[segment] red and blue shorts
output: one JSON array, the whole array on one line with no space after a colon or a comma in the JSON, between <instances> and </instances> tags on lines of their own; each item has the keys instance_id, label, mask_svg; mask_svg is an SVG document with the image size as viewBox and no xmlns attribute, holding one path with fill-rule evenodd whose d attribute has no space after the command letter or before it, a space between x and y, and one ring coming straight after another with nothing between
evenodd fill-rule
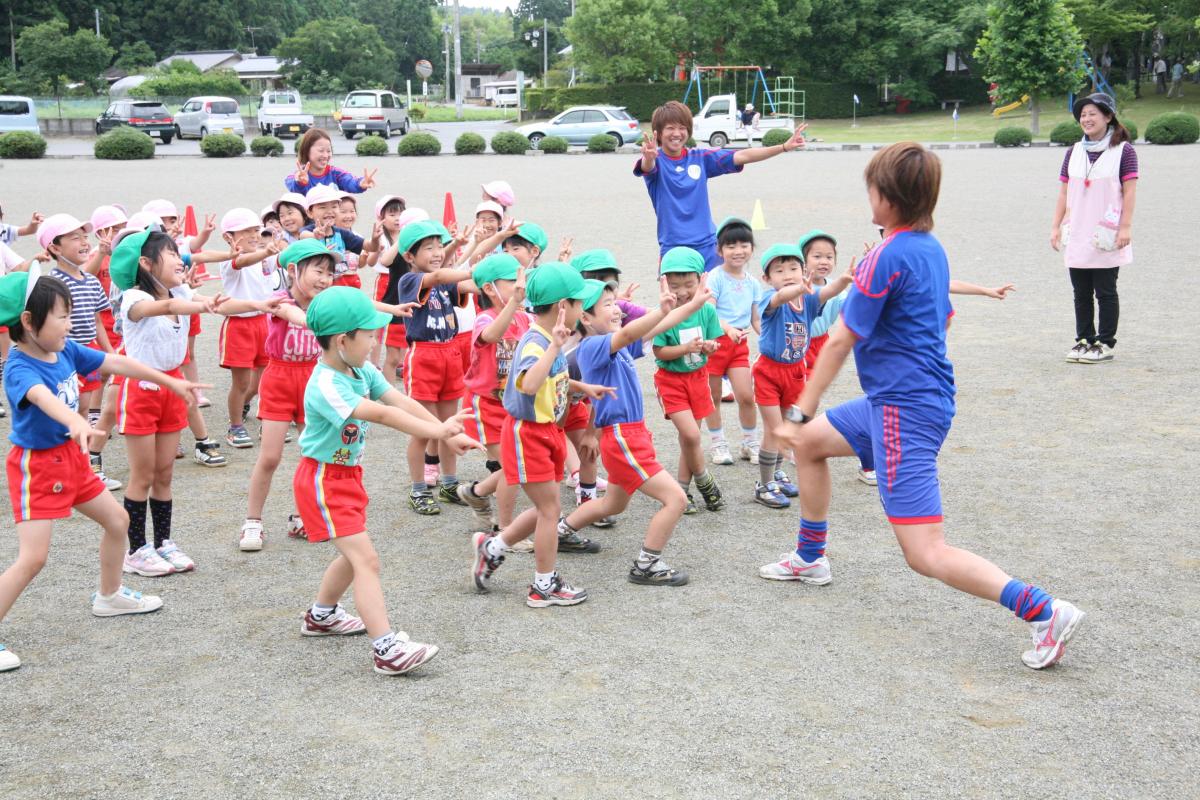
<instances>
[{"instance_id":1,"label":"red and blue shorts","mask_svg":"<svg viewBox=\"0 0 1200 800\"><path fill-rule=\"evenodd\" d=\"M69 518L72 508L94 499L106 490L104 485L93 472L88 458L73 440L49 449L37 450L13 446L7 457L7 479L15 522Z\"/></svg>"},{"instance_id":2,"label":"red and blue shorts","mask_svg":"<svg viewBox=\"0 0 1200 800\"><path fill-rule=\"evenodd\" d=\"M737 345L725 334L716 339L719 348L714 352L709 354L706 369L708 375L720 377L725 375L733 368L750 368L748 340L745 336Z\"/></svg>"},{"instance_id":3,"label":"red and blue shorts","mask_svg":"<svg viewBox=\"0 0 1200 800\"><path fill-rule=\"evenodd\" d=\"M261 314L250 317L229 316L223 321L219 337L220 367L227 368L259 369L266 366L269 360L265 348L268 327L266 315Z\"/></svg>"},{"instance_id":4,"label":"red and blue shorts","mask_svg":"<svg viewBox=\"0 0 1200 800\"><path fill-rule=\"evenodd\" d=\"M84 376L79 376L78 380L80 393L94 392L102 389L105 384L105 378L98 369ZM94 350L103 351L97 340L93 340L85 345Z\"/></svg>"},{"instance_id":5,"label":"red and blue shorts","mask_svg":"<svg viewBox=\"0 0 1200 800\"><path fill-rule=\"evenodd\" d=\"M284 422L294 422L298 425L304 425L304 396L308 381L317 361L292 362L270 359L260 379L258 410L257 415L259 419Z\"/></svg>"},{"instance_id":6,"label":"red and blue shorts","mask_svg":"<svg viewBox=\"0 0 1200 800\"><path fill-rule=\"evenodd\" d=\"M876 470L878 490L886 514L891 524L906 525L937 523L942 521L942 509L937 467L937 456L950 428L954 410L874 404L865 396L827 410L826 416L830 423L852 447L865 468Z\"/></svg>"},{"instance_id":7,"label":"red and blue shorts","mask_svg":"<svg viewBox=\"0 0 1200 800\"><path fill-rule=\"evenodd\" d=\"M564 432L570 432L587 429L591 421L591 402L589 398L585 397L569 406L562 425Z\"/></svg>"},{"instance_id":8,"label":"red and blue shorts","mask_svg":"<svg viewBox=\"0 0 1200 800\"><path fill-rule=\"evenodd\" d=\"M761 406L777 406L783 409L794 405L802 393L806 380L805 366L803 361L790 364L777 362L761 354L756 360L752 368L755 402Z\"/></svg>"},{"instance_id":9,"label":"red and blue shorts","mask_svg":"<svg viewBox=\"0 0 1200 800\"><path fill-rule=\"evenodd\" d=\"M601 428L599 449L609 484L618 486L631 496L641 485L663 469L656 459L652 436L643 422L615 424Z\"/></svg>"},{"instance_id":10,"label":"red and blue shorts","mask_svg":"<svg viewBox=\"0 0 1200 800\"><path fill-rule=\"evenodd\" d=\"M336 465L317 461L308 457L301 457L293 479L294 498L309 542L322 542L330 539L347 537L366 531L366 509L370 500L363 485L361 467Z\"/></svg>"},{"instance_id":11,"label":"red and blue shorts","mask_svg":"<svg viewBox=\"0 0 1200 800\"><path fill-rule=\"evenodd\" d=\"M502 402L492 397L468 394L463 404L474 412L474 418L467 421L464 427L466 434L479 443L486 445L500 445L505 420L508 415Z\"/></svg>"},{"instance_id":12,"label":"red and blue shorts","mask_svg":"<svg viewBox=\"0 0 1200 800\"><path fill-rule=\"evenodd\" d=\"M410 342L404 365L404 384L406 392L413 399L426 402L458 400L463 397L465 391L463 366L460 343L454 339L446 342Z\"/></svg>"},{"instance_id":13,"label":"red and blue shorts","mask_svg":"<svg viewBox=\"0 0 1200 800\"><path fill-rule=\"evenodd\" d=\"M118 390L117 412L117 431L123 435L148 435L179 432L188 426L186 402L173 392L152 382L135 380L124 376L115 376L114 383ZM182 372L177 368L165 372L172 377L182 378Z\"/></svg>"},{"instance_id":14,"label":"red and blue shorts","mask_svg":"<svg viewBox=\"0 0 1200 800\"><path fill-rule=\"evenodd\" d=\"M667 418L674 414L690 410L695 419L702 420L712 413L714 408L706 370L702 369L684 373L658 369L653 377L659 402Z\"/></svg>"},{"instance_id":15,"label":"red and blue shorts","mask_svg":"<svg viewBox=\"0 0 1200 800\"><path fill-rule=\"evenodd\" d=\"M558 483L562 480L566 456L566 437L562 428L555 422L538 423L527 420L518 420L506 415L501 435L501 460L506 482L511 485L546 482Z\"/></svg>"}]
</instances>

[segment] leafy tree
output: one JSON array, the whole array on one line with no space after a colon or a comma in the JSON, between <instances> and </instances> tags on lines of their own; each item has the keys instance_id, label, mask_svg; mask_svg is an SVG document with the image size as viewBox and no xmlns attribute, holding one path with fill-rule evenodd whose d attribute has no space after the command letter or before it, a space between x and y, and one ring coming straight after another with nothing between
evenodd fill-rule
<instances>
[{"instance_id":1,"label":"leafy tree","mask_svg":"<svg viewBox=\"0 0 1200 800\"><path fill-rule=\"evenodd\" d=\"M514 33L520 33L520 21L547 19L550 25L561 25L568 17L570 13L570 0L520 0L516 9L513 13Z\"/></svg>"},{"instance_id":2,"label":"leafy tree","mask_svg":"<svg viewBox=\"0 0 1200 800\"><path fill-rule=\"evenodd\" d=\"M149 70L146 81L130 90L130 96L145 98L172 97L185 97L201 95L213 95L238 96L245 94L245 88L234 71L226 69L215 69L202 73L194 63L180 59L172 62L165 67Z\"/></svg>"},{"instance_id":3,"label":"leafy tree","mask_svg":"<svg viewBox=\"0 0 1200 800\"><path fill-rule=\"evenodd\" d=\"M1034 134L1039 133L1040 99L1047 96L1064 95L1079 89L1083 79L1083 70L1077 66L1082 47L1079 32L1061 0L1009 0L990 4L988 8L988 26L978 42L975 55L984 62L984 79L998 84L998 97L1001 102L1012 102L1027 94L1030 98L1031 127Z\"/></svg>"},{"instance_id":4,"label":"leafy tree","mask_svg":"<svg viewBox=\"0 0 1200 800\"><path fill-rule=\"evenodd\" d=\"M70 82L82 82L95 89L101 81L100 75L110 62L113 52L106 40L87 30L79 30L69 35L67 23L56 19L25 28L17 39L16 50L24 70L48 83L54 96L60 99L63 86Z\"/></svg>"},{"instance_id":5,"label":"leafy tree","mask_svg":"<svg viewBox=\"0 0 1200 800\"><path fill-rule=\"evenodd\" d=\"M348 17L339 17L331 20L311 21L281 42L274 52L278 57L291 61L284 66L284 73L292 84L302 91L308 92L331 76L350 88L385 86L395 86L398 79L396 54L385 45L377 28Z\"/></svg>"},{"instance_id":6,"label":"leafy tree","mask_svg":"<svg viewBox=\"0 0 1200 800\"><path fill-rule=\"evenodd\" d=\"M132 72L154 65L157 59L153 50L143 41L133 41L122 45L114 65L115 66L128 72Z\"/></svg>"},{"instance_id":7,"label":"leafy tree","mask_svg":"<svg viewBox=\"0 0 1200 800\"><path fill-rule=\"evenodd\" d=\"M590 78L605 82L637 80L665 72L675 63L676 55L671 43L675 31L686 28L684 18L670 12L666 0L579 0L575 15L567 23L567 34L572 43L574 57Z\"/></svg>"},{"instance_id":8,"label":"leafy tree","mask_svg":"<svg viewBox=\"0 0 1200 800\"><path fill-rule=\"evenodd\" d=\"M355 0L354 15L359 20L375 20L382 23L379 32L384 44L395 54L391 68L396 76L415 78L414 65L417 60L424 58L434 62L438 61L441 48L441 36L434 27L433 16L434 0Z\"/></svg>"}]
</instances>

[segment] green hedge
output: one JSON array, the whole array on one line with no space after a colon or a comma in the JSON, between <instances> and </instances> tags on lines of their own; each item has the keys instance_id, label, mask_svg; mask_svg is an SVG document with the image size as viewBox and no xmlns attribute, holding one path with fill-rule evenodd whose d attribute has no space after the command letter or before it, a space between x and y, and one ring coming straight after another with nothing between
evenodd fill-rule
<instances>
[{"instance_id":1,"label":"green hedge","mask_svg":"<svg viewBox=\"0 0 1200 800\"><path fill-rule=\"evenodd\" d=\"M133 160L154 158L155 152L155 142L149 135L130 127L120 126L100 136L94 144L94 154L96 158L110 160Z\"/></svg>"},{"instance_id":2,"label":"green hedge","mask_svg":"<svg viewBox=\"0 0 1200 800\"><path fill-rule=\"evenodd\" d=\"M793 132L789 130L774 128L767 131L762 138L762 146L769 147L783 144L791 138Z\"/></svg>"},{"instance_id":3,"label":"green hedge","mask_svg":"<svg viewBox=\"0 0 1200 800\"><path fill-rule=\"evenodd\" d=\"M201 151L206 157L223 158L238 157L245 153L247 148L246 143L241 136L233 134L210 134L202 139L200 146Z\"/></svg>"},{"instance_id":4,"label":"green hedge","mask_svg":"<svg viewBox=\"0 0 1200 800\"><path fill-rule=\"evenodd\" d=\"M1081 140L1083 134L1081 126L1077 123L1073 121L1064 121L1055 126L1052 130L1049 138L1052 143L1063 145L1071 145Z\"/></svg>"},{"instance_id":5,"label":"green hedge","mask_svg":"<svg viewBox=\"0 0 1200 800\"><path fill-rule=\"evenodd\" d=\"M44 156L47 145L46 140L38 134L27 131L13 131L6 134L0 135L0 158L11 159L37 159Z\"/></svg>"},{"instance_id":6,"label":"green hedge","mask_svg":"<svg viewBox=\"0 0 1200 800\"><path fill-rule=\"evenodd\" d=\"M981 105L990 104L987 82L977 77L966 75L950 75L943 72L925 82L928 89L939 101L958 99L963 101L961 105Z\"/></svg>"},{"instance_id":7,"label":"green hedge","mask_svg":"<svg viewBox=\"0 0 1200 800\"><path fill-rule=\"evenodd\" d=\"M562 154L568 152L569 142L564 138L556 136L546 136L538 144L537 149L549 154Z\"/></svg>"},{"instance_id":8,"label":"green hedge","mask_svg":"<svg viewBox=\"0 0 1200 800\"><path fill-rule=\"evenodd\" d=\"M441 145L439 140L431 134L422 132L414 132L405 136L398 145L397 151L400 156L431 156L438 155L441 151Z\"/></svg>"},{"instance_id":9,"label":"green hedge","mask_svg":"<svg viewBox=\"0 0 1200 800\"><path fill-rule=\"evenodd\" d=\"M501 131L493 136L490 144L494 153L504 155L520 155L531 149L532 145L527 137L515 131Z\"/></svg>"},{"instance_id":10,"label":"green hedge","mask_svg":"<svg viewBox=\"0 0 1200 800\"><path fill-rule=\"evenodd\" d=\"M1155 116L1148 125L1145 136L1147 142L1164 145L1193 143L1200 139L1200 121L1195 116L1182 112L1169 112Z\"/></svg>"},{"instance_id":11,"label":"green hedge","mask_svg":"<svg viewBox=\"0 0 1200 800\"><path fill-rule=\"evenodd\" d=\"M470 155L481 154L485 152L487 145L486 140L480 135L476 133L468 132L460 135L455 142L455 152L459 155Z\"/></svg>"},{"instance_id":12,"label":"green hedge","mask_svg":"<svg viewBox=\"0 0 1200 800\"><path fill-rule=\"evenodd\" d=\"M1001 147L1018 147L1032 143L1032 133L1028 128L1015 127L1007 127L997 130L994 136L994 143Z\"/></svg>"},{"instance_id":13,"label":"green hedge","mask_svg":"<svg viewBox=\"0 0 1200 800\"><path fill-rule=\"evenodd\" d=\"M612 137L605 133L600 133L592 136L587 143L587 151L590 153L613 153L617 148L616 140Z\"/></svg>"},{"instance_id":14,"label":"green hedge","mask_svg":"<svg viewBox=\"0 0 1200 800\"><path fill-rule=\"evenodd\" d=\"M272 157L280 155L284 152L284 146L281 140L275 136L267 135L255 137L250 143L250 150L253 155L261 157Z\"/></svg>"},{"instance_id":15,"label":"green hedge","mask_svg":"<svg viewBox=\"0 0 1200 800\"><path fill-rule=\"evenodd\" d=\"M1132 142L1136 142L1139 132L1138 126L1134 123L1126 121L1122 121L1122 125L1126 128L1129 133L1131 143Z\"/></svg>"},{"instance_id":16,"label":"green hedge","mask_svg":"<svg viewBox=\"0 0 1200 800\"><path fill-rule=\"evenodd\" d=\"M371 157L384 156L388 154L389 149L387 141L381 137L375 136L365 136L356 143L355 148L357 156Z\"/></svg>"}]
</instances>

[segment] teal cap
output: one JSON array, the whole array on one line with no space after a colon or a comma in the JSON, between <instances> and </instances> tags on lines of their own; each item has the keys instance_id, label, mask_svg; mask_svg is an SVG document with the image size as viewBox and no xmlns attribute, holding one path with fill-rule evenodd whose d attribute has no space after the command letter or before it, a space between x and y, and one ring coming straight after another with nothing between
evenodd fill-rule
<instances>
[{"instance_id":1,"label":"teal cap","mask_svg":"<svg viewBox=\"0 0 1200 800\"><path fill-rule=\"evenodd\" d=\"M751 223L741 218L733 216L726 216L717 227L717 234L718 238L724 229L732 225L738 225L746 227L748 229L752 229Z\"/></svg>"},{"instance_id":2,"label":"teal cap","mask_svg":"<svg viewBox=\"0 0 1200 800\"><path fill-rule=\"evenodd\" d=\"M590 279L585 279L585 288L586 294L581 300L582 307L586 311L592 309L600 300L605 290L615 290L616 286L614 283Z\"/></svg>"},{"instance_id":3,"label":"teal cap","mask_svg":"<svg viewBox=\"0 0 1200 800\"><path fill-rule=\"evenodd\" d=\"M109 267L111 281L122 291L131 289L135 284L141 251L152 231L148 230L122 237L111 253Z\"/></svg>"},{"instance_id":4,"label":"teal cap","mask_svg":"<svg viewBox=\"0 0 1200 800\"><path fill-rule=\"evenodd\" d=\"M360 290L347 286L333 286L318 293L311 301L306 312L306 324L314 335L322 336L346 333L357 330L376 330L384 327L392 322L392 315L376 310L371 299Z\"/></svg>"},{"instance_id":5,"label":"teal cap","mask_svg":"<svg viewBox=\"0 0 1200 800\"><path fill-rule=\"evenodd\" d=\"M526 295L529 304L534 307L552 304L565 299L583 300L587 293L585 281L579 273L569 265L559 262L549 262L531 271L527 280Z\"/></svg>"},{"instance_id":6,"label":"teal cap","mask_svg":"<svg viewBox=\"0 0 1200 800\"><path fill-rule=\"evenodd\" d=\"M42 275L41 266L35 261L27 271L13 272L0 277L0 325L7 327L12 327L20 324L20 316L24 311L30 295Z\"/></svg>"},{"instance_id":7,"label":"teal cap","mask_svg":"<svg viewBox=\"0 0 1200 800\"><path fill-rule=\"evenodd\" d=\"M806 254L808 246L814 241L820 239L824 239L828 241L836 248L837 244L836 238L829 234L819 229L813 229L806 233L799 241L798 246L802 253Z\"/></svg>"},{"instance_id":8,"label":"teal cap","mask_svg":"<svg viewBox=\"0 0 1200 800\"><path fill-rule=\"evenodd\" d=\"M542 227L532 222L523 222L517 229L517 235L534 245L544 252L548 246L548 236Z\"/></svg>"},{"instance_id":9,"label":"teal cap","mask_svg":"<svg viewBox=\"0 0 1200 800\"><path fill-rule=\"evenodd\" d=\"M803 253L798 246L790 244L777 244L770 247L762 256L761 263L764 274L768 272L770 264L774 260L785 257L794 258L802 263L804 260Z\"/></svg>"},{"instance_id":10,"label":"teal cap","mask_svg":"<svg viewBox=\"0 0 1200 800\"><path fill-rule=\"evenodd\" d=\"M705 258L697 251L688 247L673 247L661 259L659 270L660 274L677 273L690 273L703 274L705 270Z\"/></svg>"},{"instance_id":11,"label":"teal cap","mask_svg":"<svg viewBox=\"0 0 1200 800\"><path fill-rule=\"evenodd\" d=\"M472 278L476 286L480 287L498 280L516 280L520 264L515 257L507 254L493 254L480 261L474 268L472 272Z\"/></svg>"},{"instance_id":12,"label":"teal cap","mask_svg":"<svg viewBox=\"0 0 1200 800\"><path fill-rule=\"evenodd\" d=\"M613 253L605 248L584 251L573 257L570 263L576 269L581 272L610 271L620 273L620 269Z\"/></svg>"},{"instance_id":13,"label":"teal cap","mask_svg":"<svg viewBox=\"0 0 1200 800\"><path fill-rule=\"evenodd\" d=\"M290 266L297 264L301 261L316 256L326 256L330 258L336 263L337 255L326 247L321 240L313 238L297 240L284 249L278 258L279 265L285 270Z\"/></svg>"},{"instance_id":14,"label":"teal cap","mask_svg":"<svg viewBox=\"0 0 1200 800\"><path fill-rule=\"evenodd\" d=\"M422 220L410 223L400 230L397 242L398 252L403 253L409 252L416 243L430 237L439 237L442 244L448 244L453 240L444 226L432 220Z\"/></svg>"}]
</instances>

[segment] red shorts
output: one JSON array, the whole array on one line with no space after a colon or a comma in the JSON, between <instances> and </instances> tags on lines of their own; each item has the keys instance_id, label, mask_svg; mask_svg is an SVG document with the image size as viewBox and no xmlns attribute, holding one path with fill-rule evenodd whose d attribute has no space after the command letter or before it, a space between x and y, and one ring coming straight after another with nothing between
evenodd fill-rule
<instances>
[{"instance_id":1,"label":"red shorts","mask_svg":"<svg viewBox=\"0 0 1200 800\"><path fill-rule=\"evenodd\" d=\"M385 345L389 347L403 350L409 347L406 337L406 328L404 324L400 323L392 323L387 326Z\"/></svg>"},{"instance_id":2,"label":"red shorts","mask_svg":"<svg viewBox=\"0 0 1200 800\"><path fill-rule=\"evenodd\" d=\"M337 277L333 280L332 285L337 286L349 286L361 290L362 284L357 272L347 272Z\"/></svg>"},{"instance_id":3,"label":"red shorts","mask_svg":"<svg viewBox=\"0 0 1200 800\"><path fill-rule=\"evenodd\" d=\"M202 332L201 323L201 314L194 314L190 315L189 324L189 338L197 336Z\"/></svg>"},{"instance_id":4,"label":"red shorts","mask_svg":"<svg viewBox=\"0 0 1200 800\"><path fill-rule=\"evenodd\" d=\"M783 364L761 355L756 360L752 369L755 400L760 406L777 406L783 409L795 404L803 390L806 380L805 363Z\"/></svg>"},{"instance_id":5,"label":"red shorts","mask_svg":"<svg viewBox=\"0 0 1200 800\"><path fill-rule=\"evenodd\" d=\"M376 280L374 286L374 300L381 303L389 287L390 277L389 273L376 273Z\"/></svg>"},{"instance_id":6,"label":"red shorts","mask_svg":"<svg viewBox=\"0 0 1200 800\"><path fill-rule=\"evenodd\" d=\"M188 427L186 402L173 392L154 383L136 380L122 376L113 383L119 387L117 410L117 431L123 435L146 435L177 432ZM182 378L181 371L177 368L166 372L173 377Z\"/></svg>"},{"instance_id":7,"label":"red shorts","mask_svg":"<svg viewBox=\"0 0 1200 800\"><path fill-rule=\"evenodd\" d=\"M720 377L726 375L731 368L750 368L748 342L745 336L737 345L725 334L716 339L719 346L717 350L709 355L706 367L708 375Z\"/></svg>"},{"instance_id":8,"label":"red shorts","mask_svg":"<svg viewBox=\"0 0 1200 800\"><path fill-rule=\"evenodd\" d=\"M300 362L287 362L272 359L268 363L260 379L257 417L261 420L292 422L302 426L305 420L304 411L304 396L308 381L315 366L316 361Z\"/></svg>"},{"instance_id":9,"label":"red shorts","mask_svg":"<svg viewBox=\"0 0 1200 800\"><path fill-rule=\"evenodd\" d=\"M698 369L692 372L684 373L660 369L655 372L654 379L657 395L666 417L679 412L690 411L696 420L702 420L712 413L714 409L706 370Z\"/></svg>"},{"instance_id":10,"label":"red shorts","mask_svg":"<svg viewBox=\"0 0 1200 800\"><path fill-rule=\"evenodd\" d=\"M73 507L88 502L107 490L92 470L88 458L73 440L49 449L35 451L14 445L7 456L7 479L15 522L19 523L35 520L59 519L69 517Z\"/></svg>"},{"instance_id":11,"label":"red shorts","mask_svg":"<svg viewBox=\"0 0 1200 800\"><path fill-rule=\"evenodd\" d=\"M464 406L470 408L474 414L474 418L468 421L465 426L465 433L473 439L485 445L497 445L501 444L504 422L508 415L501 401L491 397L480 396L468 393L464 401Z\"/></svg>"},{"instance_id":12,"label":"red shorts","mask_svg":"<svg viewBox=\"0 0 1200 800\"><path fill-rule=\"evenodd\" d=\"M412 398L420 401L433 402L462 399L465 390L463 364L460 355L461 346L455 339L447 342L411 342L404 365L404 384L407 394Z\"/></svg>"},{"instance_id":13,"label":"red shorts","mask_svg":"<svg viewBox=\"0 0 1200 800\"><path fill-rule=\"evenodd\" d=\"M309 542L322 542L333 538L346 537L366 531L366 510L369 500L362 481L362 468L322 463L308 457L301 457L293 481L294 498Z\"/></svg>"},{"instance_id":14,"label":"red shorts","mask_svg":"<svg viewBox=\"0 0 1200 800\"><path fill-rule=\"evenodd\" d=\"M584 397L576 403L569 405L567 413L563 421L562 426L565 432L570 432L587 429L591 421L591 399Z\"/></svg>"},{"instance_id":15,"label":"red shorts","mask_svg":"<svg viewBox=\"0 0 1200 800\"><path fill-rule=\"evenodd\" d=\"M223 321L219 336L219 346L220 366L224 368L264 368L269 361L265 349L265 342L268 330L266 315L257 315L252 317L228 317Z\"/></svg>"},{"instance_id":16,"label":"red shorts","mask_svg":"<svg viewBox=\"0 0 1200 800\"><path fill-rule=\"evenodd\" d=\"M657 461L651 434L643 422L612 424L601 429L599 449L609 484L618 486L630 496L645 482L663 469Z\"/></svg>"},{"instance_id":17,"label":"red shorts","mask_svg":"<svg viewBox=\"0 0 1200 800\"><path fill-rule=\"evenodd\" d=\"M122 338L115 330L115 318L111 309L106 309L99 312L101 323L108 337L110 345L115 353L121 346L122 342ZM7 328L3 330L7 333Z\"/></svg>"},{"instance_id":18,"label":"red shorts","mask_svg":"<svg viewBox=\"0 0 1200 800\"><path fill-rule=\"evenodd\" d=\"M805 356L804 362L806 370L806 375L810 375L816 363L818 356L828 340L829 334L827 333L811 339L807 350Z\"/></svg>"},{"instance_id":19,"label":"red shorts","mask_svg":"<svg viewBox=\"0 0 1200 800\"><path fill-rule=\"evenodd\" d=\"M554 422L541 423L519 420L506 416L502 430L501 445L501 460L506 481L510 485L546 482L559 483L562 479L566 456L566 437L562 429Z\"/></svg>"},{"instance_id":20,"label":"red shorts","mask_svg":"<svg viewBox=\"0 0 1200 800\"><path fill-rule=\"evenodd\" d=\"M105 378L98 369L97 371L86 374L86 376L78 376L79 388L80 393L94 392L103 389L105 382ZM102 349L97 340L93 340L85 345L94 350L101 351Z\"/></svg>"},{"instance_id":21,"label":"red shorts","mask_svg":"<svg viewBox=\"0 0 1200 800\"><path fill-rule=\"evenodd\" d=\"M459 345L464 377L470 367L472 355L472 348L473 332L468 331L457 334L452 341Z\"/></svg>"}]
</instances>

